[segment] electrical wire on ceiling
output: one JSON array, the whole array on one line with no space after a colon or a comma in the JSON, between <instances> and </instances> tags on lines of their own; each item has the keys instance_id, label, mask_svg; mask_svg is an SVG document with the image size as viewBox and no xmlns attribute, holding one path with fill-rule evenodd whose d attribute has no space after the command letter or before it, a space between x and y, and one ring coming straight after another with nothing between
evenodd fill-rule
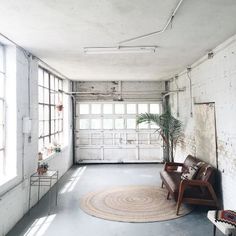
<instances>
[{"instance_id":1,"label":"electrical wire on ceiling","mask_svg":"<svg viewBox=\"0 0 236 236\"><path fill-rule=\"evenodd\" d=\"M144 38L149 37L153 35L161 34L165 32L169 26L170 24L172 29L172 24L175 16L179 8L184 0L179 0L178 4L176 6L167 21L163 28L160 30L149 33L135 37L131 38L118 42L118 46L116 47L84 47L84 53L87 54L98 54L117 53L156 53L158 46L154 45L132 46L122 46L122 44Z\"/></svg>"},{"instance_id":2,"label":"electrical wire on ceiling","mask_svg":"<svg viewBox=\"0 0 236 236\"><path fill-rule=\"evenodd\" d=\"M149 33L135 37L121 41L118 43L119 45L129 42L140 39L152 36L153 35L161 34L164 33L170 24L172 25L173 20L180 6L184 0L180 0L176 6L174 10L168 19L166 23L162 29L160 30Z\"/></svg>"}]
</instances>

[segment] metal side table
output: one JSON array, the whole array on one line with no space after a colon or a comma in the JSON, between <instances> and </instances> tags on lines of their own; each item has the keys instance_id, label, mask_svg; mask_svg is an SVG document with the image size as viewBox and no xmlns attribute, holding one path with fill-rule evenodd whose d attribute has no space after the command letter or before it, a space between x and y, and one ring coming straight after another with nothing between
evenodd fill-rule
<instances>
[{"instance_id":1,"label":"metal side table","mask_svg":"<svg viewBox=\"0 0 236 236\"><path fill-rule=\"evenodd\" d=\"M32 187L38 187L38 201L39 203L40 195L40 191L41 187L45 186L49 187L49 192L48 208L48 212L50 215L51 205L51 191L50 191L53 185L54 182L56 189L55 197L56 203L57 206L58 190L58 171L50 170L49 169L46 173L42 174L35 173L30 176L30 183L29 194L29 198L28 209L30 213L31 199L31 195Z\"/></svg>"}]
</instances>

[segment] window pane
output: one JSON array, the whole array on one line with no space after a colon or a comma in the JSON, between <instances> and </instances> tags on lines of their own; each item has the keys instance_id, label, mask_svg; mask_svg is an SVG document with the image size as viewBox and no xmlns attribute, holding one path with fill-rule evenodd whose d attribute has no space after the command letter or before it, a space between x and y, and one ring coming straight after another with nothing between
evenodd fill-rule
<instances>
[{"instance_id":1,"label":"window pane","mask_svg":"<svg viewBox=\"0 0 236 236\"><path fill-rule=\"evenodd\" d=\"M55 93L54 92L50 92L50 96L51 102L50 100L51 104L55 104Z\"/></svg>"},{"instance_id":2,"label":"window pane","mask_svg":"<svg viewBox=\"0 0 236 236\"><path fill-rule=\"evenodd\" d=\"M139 129L148 129L148 124L144 123L142 123L138 125Z\"/></svg>"},{"instance_id":3,"label":"window pane","mask_svg":"<svg viewBox=\"0 0 236 236\"><path fill-rule=\"evenodd\" d=\"M44 89L44 103L49 104L49 90L48 89Z\"/></svg>"},{"instance_id":4,"label":"window pane","mask_svg":"<svg viewBox=\"0 0 236 236\"><path fill-rule=\"evenodd\" d=\"M59 130L59 125L58 120L55 120L55 132L58 132Z\"/></svg>"},{"instance_id":5,"label":"window pane","mask_svg":"<svg viewBox=\"0 0 236 236\"><path fill-rule=\"evenodd\" d=\"M4 76L1 72L0 74L0 97L3 98L4 96Z\"/></svg>"},{"instance_id":6,"label":"window pane","mask_svg":"<svg viewBox=\"0 0 236 236\"><path fill-rule=\"evenodd\" d=\"M113 120L111 119L103 119L103 129L113 129Z\"/></svg>"},{"instance_id":7,"label":"window pane","mask_svg":"<svg viewBox=\"0 0 236 236\"><path fill-rule=\"evenodd\" d=\"M55 133L55 123L53 119L51 122L51 133Z\"/></svg>"},{"instance_id":8,"label":"window pane","mask_svg":"<svg viewBox=\"0 0 236 236\"><path fill-rule=\"evenodd\" d=\"M49 140L49 137L45 137L44 140L44 147L49 147L49 142L50 144Z\"/></svg>"},{"instance_id":9,"label":"window pane","mask_svg":"<svg viewBox=\"0 0 236 236\"><path fill-rule=\"evenodd\" d=\"M62 81L63 80L59 79L59 90L62 90Z\"/></svg>"},{"instance_id":10,"label":"window pane","mask_svg":"<svg viewBox=\"0 0 236 236\"><path fill-rule=\"evenodd\" d=\"M38 73L38 84L42 86L44 86L43 74L43 70L39 68Z\"/></svg>"},{"instance_id":11,"label":"window pane","mask_svg":"<svg viewBox=\"0 0 236 236\"><path fill-rule=\"evenodd\" d=\"M0 45L0 71L3 72L4 72L4 53L3 46Z\"/></svg>"},{"instance_id":12,"label":"window pane","mask_svg":"<svg viewBox=\"0 0 236 236\"><path fill-rule=\"evenodd\" d=\"M103 104L103 114L112 114L113 113L112 108L112 104Z\"/></svg>"},{"instance_id":13,"label":"window pane","mask_svg":"<svg viewBox=\"0 0 236 236\"><path fill-rule=\"evenodd\" d=\"M4 138L4 130L3 125L0 125L0 148L3 148L4 144L3 142Z\"/></svg>"},{"instance_id":14,"label":"window pane","mask_svg":"<svg viewBox=\"0 0 236 236\"><path fill-rule=\"evenodd\" d=\"M160 112L160 108L159 104L150 104L150 113L157 114L161 113Z\"/></svg>"},{"instance_id":15,"label":"window pane","mask_svg":"<svg viewBox=\"0 0 236 236\"><path fill-rule=\"evenodd\" d=\"M63 94L59 92L58 95L58 99L59 103L62 103L63 101Z\"/></svg>"},{"instance_id":16,"label":"window pane","mask_svg":"<svg viewBox=\"0 0 236 236\"><path fill-rule=\"evenodd\" d=\"M92 104L91 107L91 114L101 114L101 104Z\"/></svg>"},{"instance_id":17,"label":"window pane","mask_svg":"<svg viewBox=\"0 0 236 236\"><path fill-rule=\"evenodd\" d=\"M54 90L54 76L52 75L50 75L50 89L53 90Z\"/></svg>"},{"instance_id":18,"label":"window pane","mask_svg":"<svg viewBox=\"0 0 236 236\"><path fill-rule=\"evenodd\" d=\"M43 120L44 118L44 110L43 105L39 105L38 108L39 109L38 112L39 116L39 120Z\"/></svg>"},{"instance_id":19,"label":"window pane","mask_svg":"<svg viewBox=\"0 0 236 236\"><path fill-rule=\"evenodd\" d=\"M151 129L155 129L159 128L159 126L155 124L153 124L151 123L150 127Z\"/></svg>"},{"instance_id":20,"label":"window pane","mask_svg":"<svg viewBox=\"0 0 236 236\"><path fill-rule=\"evenodd\" d=\"M147 113L148 111L148 105L146 104L138 104L138 112L139 114L143 113Z\"/></svg>"},{"instance_id":21,"label":"window pane","mask_svg":"<svg viewBox=\"0 0 236 236\"><path fill-rule=\"evenodd\" d=\"M127 129L136 129L136 119L127 119Z\"/></svg>"},{"instance_id":22,"label":"window pane","mask_svg":"<svg viewBox=\"0 0 236 236\"><path fill-rule=\"evenodd\" d=\"M2 151L0 151L0 177L3 172L4 174L4 166L3 168L4 164L3 165L4 158L3 160L4 156L4 152Z\"/></svg>"},{"instance_id":23,"label":"window pane","mask_svg":"<svg viewBox=\"0 0 236 236\"><path fill-rule=\"evenodd\" d=\"M4 106L3 103L4 105L3 101L0 100L0 125L4 123Z\"/></svg>"},{"instance_id":24,"label":"window pane","mask_svg":"<svg viewBox=\"0 0 236 236\"><path fill-rule=\"evenodd\" d=\"M58 105L56 104L60 103L57 101L59 101L58 97L58 93L54 93L54 97L55 95L54 100L54 104Z\"/></svg>"},{"instance_id":25,"label":"window pane","mask_svg":"<svg viewBox=\"0 0 236 236\"><path fill-rule=\"evenodd\" d=\"M43 125L43 121L39 121L39 135L38 133L39 137L42 137L44 134Z\"/></svg>"},{"instance_id":26,"label":"window pane","mask_svg":"<svg viewBox=\"0 0 236 236\"><path fill-rule=\"evenodd\" d=\"M127 114L136 114L136 104L127 104Z\"/></svg>"},{"instance_id":27,"label":"window pane","mask_svg":"<svg viewBox=\"0 0 236 236\"><path fill-rule=\"evenodd\" d=\"M44 108L44 120L49 120L49 106L45 105Z\"/></svg>"},{"instance_id":28,"label":"window pane","mask_svg":"<svg viewBox=\"0 0 236 236\"><path fill-rule=\"evenodd\" d=\"M63 129L63 120L60 119L59 122L59 131L60 133Z\"/></svg>"},{"instance_id":29,"label":"window pane","mask_svg":"<svg viewBox=\"0 0 236 236\"><path fill-rule=\"evenodd\" d=\"M51 106L51 119L55 119L55 107L53 106Z\"/></svg>"},{"instance_id":30,"label":"window pane","mask_svg":"<svg viewBox=\"0 0 236 236\"><path fill-rule=\"evenodd\" d=\"M79 106L80 114L89 114L89 104L80 104Z\"/></svg>"},{"instance_id":31,"label":"window pane","mask_svg":"<svg viewBox=\"0 0 236 236\"><path fill-rule=\"evenodd\" d=\"M115 114L124 114L124 104L115 104Z\"/></svg>"},{"instance_id":32,"label":"window pane","mask_svg":"<svg viewBox=\"0 0 236 236\"><path fill-rule=\"evenodd\" d=\"M48 73L44 71L44 87L49 88L49 74Z\"/></svg>"},{"instance_id":33,"label":"window pane","mask_svg":"<svg viewBox=\"0 0 236 236\"><path fill-rule=\"evenodd\" d=\"M43 138L39 139L38 146L38 150L42 152L43 150L43 139L41 139Z\"/></svg>"},{"instance_id":34,"label":"window pane","mask_svg":"<svg viewBox=\"0 0 236 236\"><path fill-rule=\"evenodd\" d=\"M39 86L38 89L38 102L40 103L44 103L44 96L43 91L44 89L43 88Z\"/></svg>"},{"instance_id":35,"label":"window pane","mask_svg":"<svg viewBox=\"0 0 236 236\"><path fill-rule=\"evenodd\" d=\"M91 129L101 129L101 119L91 119Z\"/></svg>"},{"instance_id":36,"label":"window pane","mask_svg":"<svg viewBox=\"0 0 236 236\"><path fill-rule=\"evenodd\" d=\"M115 129L124 129L124 119L115 119Z\"/></svg>"},{"instance_id":37,"label":"window pane","mask_svg":"<svg viewBox=\"0 0 236 236\"><path fill-rule=\"evenodd\" d=\"M49 135L49 123L50 122L46 121L44 123L44 135Z\"/></svg>"},{"instance_id":38,"label":"window pane","mask_svg":"<svg viewBox=\"0 0 236 236\"><path fill-rule=\"evenodd\" d=\"M89 129L89 119L80 119L79 123L80 129Z\"/></svg>"},{"instance_id":39,"label":"window pane","mask_svg":"<svg viewBox=\"0 0 236 236\"><path fill-rule=\"evenodd\" d=\"M55 78L55 90L58 91L58 78Z\"/></svg>"}]
</instances>

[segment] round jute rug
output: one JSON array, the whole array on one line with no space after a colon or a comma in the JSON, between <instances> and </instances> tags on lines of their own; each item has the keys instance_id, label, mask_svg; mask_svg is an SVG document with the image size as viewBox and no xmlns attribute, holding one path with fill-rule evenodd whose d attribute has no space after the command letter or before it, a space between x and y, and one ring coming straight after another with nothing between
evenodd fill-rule
<instances>
[{"instance_id":1,"label":"round jute rug","mask_svg":"<svg viewBox=\"0 0 236 236\"><path fill-rule=\"evenodd\" d=\"M186 215L192 210L183 205L182 204L178 217L176 214L176 202L173 200L166 200L167 190L159 187L153 186L122 186L124 187L119 187L108 189L102 191L90 193L84 196L80 201L80 205L83 211L90 215L100 218L108 220L126 222L148 222L163 221L177 218Z\"/></svg>"}]
</instances>

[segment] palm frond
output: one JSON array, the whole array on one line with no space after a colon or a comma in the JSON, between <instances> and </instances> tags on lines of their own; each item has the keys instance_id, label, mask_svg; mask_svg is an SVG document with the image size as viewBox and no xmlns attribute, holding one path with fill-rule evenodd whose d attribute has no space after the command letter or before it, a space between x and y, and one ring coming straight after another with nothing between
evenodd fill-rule
<instances>
[{"instance_id":1,"label":"palm frond","mask_svg":"<svg viewBox=\"0 0 236 236\"><path fill-rule=\"evenodd\" d=\"M160 116L156 114L148 113L144 113L140 114L137 118L136 123L138 124L142 123L146 123L150 124L151 123L155 124L159 126L160 119L159 118Z\"/></svg>"}]
</instances>

